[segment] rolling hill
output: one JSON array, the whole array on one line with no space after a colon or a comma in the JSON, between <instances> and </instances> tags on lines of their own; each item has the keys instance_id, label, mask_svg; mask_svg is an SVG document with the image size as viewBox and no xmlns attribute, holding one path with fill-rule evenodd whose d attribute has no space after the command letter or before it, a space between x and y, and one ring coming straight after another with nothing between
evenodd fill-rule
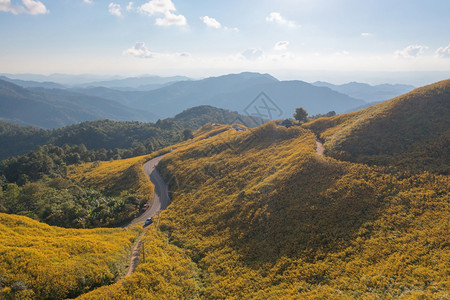
<instances>
[{"instance_id":1,"label":"rolling hill","mask_svg":"<svg viewBox=\"0 0 450 300\"><path fill-rule=\"evenodd\" d=\"M431 85L416 89L411 92L393 99L354 113L341 115L326 119L319 119L305 126L311 129L325 141L326 154L338 159L372 164L398 166L438 172L444 174L450 174L450 80L445 80Z\"/></svg>"},{"instance_id":2,"label":"rolling hill","mask_svg":"<svg viewBox=\"0 0 450 300\"><path fill-rule=\"evenodd\" d=\"M155 115L141 110L132 109L116 102L97 97L93 97L57 89L44 89L40 88L26 89L12 83L0 80L0 116L1 120L23 125L24 124L42 128L55 128L82 122L103 119L110 119L120 121L128 120L145 121L156 120L159 118Z\"/></svg>"}]
</instances>

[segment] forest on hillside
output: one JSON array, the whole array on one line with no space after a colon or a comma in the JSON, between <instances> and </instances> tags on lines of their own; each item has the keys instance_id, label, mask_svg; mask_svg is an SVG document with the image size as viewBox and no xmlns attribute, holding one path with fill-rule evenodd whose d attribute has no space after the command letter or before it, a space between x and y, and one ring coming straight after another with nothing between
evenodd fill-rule
<instances>
[{"instance_id":1,"label":"forest on hillside","mask_svg":"<svg viewBox=\"0 0 450 300\"><path fill-rule=\"evenodd\" d=\"M191 132L208 123L232 124L237 123L252 127L262 124L266 121L259 118L244 116L234 112L209 106L198 106L184 111L172 118L163 119L153 123L131 122L120 122L108 120L91 121L52 130L45 130L32 127L25 127L4 122L0 122L0 160L13 156L19 155L33 150L38 146L49 144L61 147L67 145L84 147L91 152L90 157L91 161L127 158L152 152L184 140L190 136L186 132Z\"/></svg>"}]
</instances>

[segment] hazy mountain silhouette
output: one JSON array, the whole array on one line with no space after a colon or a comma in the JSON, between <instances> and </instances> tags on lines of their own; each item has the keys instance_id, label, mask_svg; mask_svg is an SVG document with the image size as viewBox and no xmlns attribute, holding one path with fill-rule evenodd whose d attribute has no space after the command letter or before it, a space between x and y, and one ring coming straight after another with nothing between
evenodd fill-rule
<instances>
[{"instance_id":1,"label":"hazy mountain silhouette","mask_svg":"<svg viewBox=\"0 0 450 300\"><path fill-rule=\"evenodd\" d=\"M414 89L415 87L410 85L396 84L389 84L371 85L364 83L352 82L345 84L339 85L335 85L330 83L318 81L313 83L313 85L323 87L327 87L331 89L348 95L355 98L363 100L367 102L378 102L390 99L398 96L408 92Z\"/></svg>"},{"instance_id":2,"label":"hazy mountain silhouette","mask_svg":"<svg viewBox=\"0 0 450 300\"><path fill-rule=\"evenodd\" d=\"M125 120L148 121L158 119L156 115L146 112L130 108L114 101L104 99L59 89L47 89L39 88L27 89L6 81L0 80L0 118L5 121L23 125L31 125L43 128L54 128L90 120L107 119L120 121Z\"/></svg>"}]
</instances>

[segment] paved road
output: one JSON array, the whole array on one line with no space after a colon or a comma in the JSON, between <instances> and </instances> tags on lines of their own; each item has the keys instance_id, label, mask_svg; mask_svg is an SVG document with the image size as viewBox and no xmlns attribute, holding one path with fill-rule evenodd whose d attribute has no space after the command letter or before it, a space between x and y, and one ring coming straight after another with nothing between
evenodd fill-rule
<instances>
[{"instance_id":1,"label":"paved road","mask_svg":"<svg viewBox=\"0 0 450 300\"><path fill-rule=\"evenodd\" d=\"M158 211L166 209L170 202L168 187L155 167L159 162L163 156L159 156L149 161L143 165L144 171L154 186L154 193L151 207L149 208L140 216L131 221L126 227L135 225L140 222L144 222L148 218L153 217Z\"/></svg>"}]
</instances>

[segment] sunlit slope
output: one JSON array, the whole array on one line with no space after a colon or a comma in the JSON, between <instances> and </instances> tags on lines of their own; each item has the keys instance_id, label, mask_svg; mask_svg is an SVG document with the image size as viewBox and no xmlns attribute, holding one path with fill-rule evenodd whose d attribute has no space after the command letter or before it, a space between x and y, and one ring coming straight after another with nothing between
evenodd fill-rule
<instances>
[{"instance_id":1,"label":"sunlit slope","mask_svg":"<svg viewBox=\"0 0 450 300\"><path fill-rule=\"evenodd\" d=\"M155 156L150 155L145 155L132 158L126 159L103 162L86 163L78 165L69 166L69 176L75 180L84 184L89 187L95 188L105 192L107 195L117 196L125 192L135 195L147 201L151 199L153 194L153 186L148 178L143 171L143 164Z\"/></svg>"},{"instance_id":2,"label":"sunlit slope","mask_svg":"<svg viewBox=\"0 0 450 300\"><path fill-rule=\"evenodd\" d=\"M202 270L203 298L278 298L282 297L341 298L417 296L421 295L433 298L443 297L448 289L446 262L450 259L446 238L449 228L448 216L449 182L447 177L425 173L406 178L399 178L385 170L347 162L342 162L315 154L315 134L298 126L288 129L270 123L251 131L228 130L214 136L179 148L165 157L159 165L172 190L173 202L163 214L160 226L169 236L171 243L183 249Z\"/></svg>"},{"instance_id":3,"label":"sunlit slope","mask_svg":"<svg viewBox=\"0 0 450 300\"><path fill-rule=\"evenodd\" d=\"M22 216L0 214L0 261L1 295L9 299L26 299L27 297L41 299L61 299L69 297L74 297L95 287L112 283L122 273L127 262L127 255L139 229L124 230L120 229L97 229L93 230L73 229L64 229L47 225Z\"/></svg>"},{"instance_id":4,"label":"sunlit slope","mask_svg":"<svg viewBox=\"0 0 450 300\"><path fill-rule=\"evenodd\" d=\"M385 165L393 165L421 170L428 170L444 174L450 174L450 80L445 80L416 90L388 101L355 113L340 115L332 118L320 119L305 125L319 135L325 142L326 154L336 158L351 161Z\"/></svg>"}]
</instances>

